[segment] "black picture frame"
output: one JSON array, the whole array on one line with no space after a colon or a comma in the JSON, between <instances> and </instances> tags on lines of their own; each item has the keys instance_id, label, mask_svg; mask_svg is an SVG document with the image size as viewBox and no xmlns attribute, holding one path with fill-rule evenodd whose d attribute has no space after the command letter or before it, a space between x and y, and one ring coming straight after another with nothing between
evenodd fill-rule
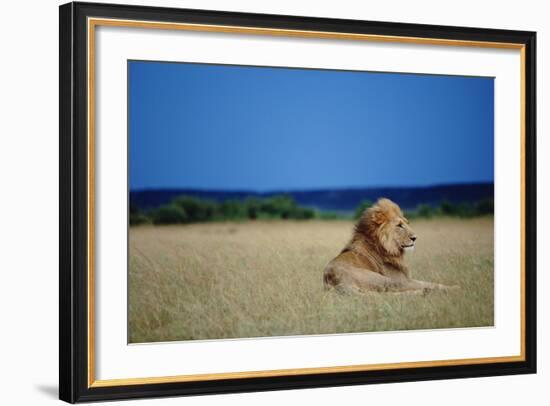
<instances>
[{"instance_id":1,"label":"black picture frame","mask_svg":"<svg viewBox=\"0 0 550 406\"><path fill-rule=\"evenodd\" d=\"M60 64L60 97L59 114L60 136L60 202L59 337L59 368L59 398L69 403L132 398L244 392L412 381L536 373L536 36L535 32L332 19L151 7L85 3L68 3L60 7L60 32L59 36ZM352 372L326 373L184 382L158 383L94 387L89 385L88 364L89 315L87 311L89 289L87 276L88 256L88 232L87 145L88 110L87 105L87 19L90 17L250 27L421 38L518 44L522 46L525 60L524 85L524 146L525 150L524 219L525 234L524 329L525 360L465 365L435 366Z\"/></svg>"}]
</instances>

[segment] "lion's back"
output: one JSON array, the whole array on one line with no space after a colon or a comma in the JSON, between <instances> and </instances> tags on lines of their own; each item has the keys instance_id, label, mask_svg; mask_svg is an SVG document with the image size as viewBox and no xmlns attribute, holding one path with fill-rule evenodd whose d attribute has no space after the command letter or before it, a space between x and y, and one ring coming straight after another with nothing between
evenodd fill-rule
<instances>
[{"instance_id":1,"label":"lion's back","mask_svg":"<svg viewBox=\"0 0 550 406\"><path fill-rule=\"evenodd\" d=\"M359 271L375 271L375 268L366 256L357 255L354 251L346 249L328 263L324 270L323 276L323 280L325 287L337 287L355 278L355 274Z\"/></svg>"}]
</instances>

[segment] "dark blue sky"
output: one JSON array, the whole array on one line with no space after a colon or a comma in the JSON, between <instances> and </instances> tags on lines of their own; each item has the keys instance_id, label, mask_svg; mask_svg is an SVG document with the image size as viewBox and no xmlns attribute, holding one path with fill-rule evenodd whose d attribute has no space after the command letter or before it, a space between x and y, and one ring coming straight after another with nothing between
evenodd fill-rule
<instances>
[{"instance_id":1,"label":"dark blue sky","mask_svg":"<svg viewBox=\"0 0 550 406\"><path fill-rule=\"evenodd\" d=\"M377 186L404 186L493 181L493 140L494 82L490 78L275 68L129 61L129 132L130 190L149 188L190 188L258 191Z\"/></svg>"}]
</instances>

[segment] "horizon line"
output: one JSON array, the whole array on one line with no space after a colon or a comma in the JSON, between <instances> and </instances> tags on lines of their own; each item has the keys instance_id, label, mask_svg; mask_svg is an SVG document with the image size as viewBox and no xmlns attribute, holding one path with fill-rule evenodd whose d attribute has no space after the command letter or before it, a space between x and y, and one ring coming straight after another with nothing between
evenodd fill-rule
<instances>
[{"instance_id":1,"label":"horizon line","mask_svg":"<svg viewBox=\"0 0 550 406\"><path fill-rule=\"evenodd\" d=\"M164 191L171 191L182 190L200 192L212 192L235 193L253 193L257 194L282 193L304 192L356 190L381 189L422 189L451 186L491 185L494 185L494 180L492 181L458 182L450 183L438 183L419 185L409 185L397 186L385 185L363 186L348 186L326 187L297 188L293 189L277 188L261 190L262 189L230 189L175 186L163 187L165 186L138 188L134 189L128 188L129 192Z\"/></svg>"}]
</instances>

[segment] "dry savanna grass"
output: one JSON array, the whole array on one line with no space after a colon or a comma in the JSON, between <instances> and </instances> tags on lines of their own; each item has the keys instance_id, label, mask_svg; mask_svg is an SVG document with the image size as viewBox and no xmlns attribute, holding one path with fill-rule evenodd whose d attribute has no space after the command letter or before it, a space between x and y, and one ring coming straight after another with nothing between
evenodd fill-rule
<instances>
[{"instance_id":1,"label":"dry savanna grass","mask_svg":"<svg viewBox=\"0 0 550 406\"><path fill-rule=\"evenodd\" d=\"M351 234L353 223L346 221L265 221L237 223L213 223L178 226L143 226L130 228L129 305L129 338L132 343L162 341L340 333L487 326L493 325L493 218L461 219L438 218L411 222L418 238L416 251L405 258L414 278L451 285L460 285L460 289L446 293L437 291L426 295L375 293L353 296L343 296L323 288L322 275L325 265L343 248Z\"/></svg>"}]
</instances>

